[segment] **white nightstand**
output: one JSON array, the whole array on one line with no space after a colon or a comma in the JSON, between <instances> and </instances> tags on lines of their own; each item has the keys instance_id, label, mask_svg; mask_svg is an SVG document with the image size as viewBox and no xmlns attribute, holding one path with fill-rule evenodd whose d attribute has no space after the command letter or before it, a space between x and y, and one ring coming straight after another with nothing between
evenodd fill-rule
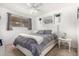
<instances>
[{"instance_id":1,"label":"white nightstand","mask_svg":"<svg viewBox=\"0 0 79 59\"><path fill-rule=\"evenodd\" d=\"M69 38L63 39L65 38L58 38L58 44L60 49L60 43L63 42L64 43L68 43L69 48L69 52L70 52L71 44L71 39Z\"/></svg>"}]
</instances>

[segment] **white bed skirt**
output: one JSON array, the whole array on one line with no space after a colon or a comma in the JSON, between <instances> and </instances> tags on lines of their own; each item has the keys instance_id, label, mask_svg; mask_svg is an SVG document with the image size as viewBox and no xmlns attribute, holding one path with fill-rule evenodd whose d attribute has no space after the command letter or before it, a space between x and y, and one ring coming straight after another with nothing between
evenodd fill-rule
<instances>
[{"instance_id":1,"label":"white bed skirt","mask_svg":"<svg viewBox=\"0 0 79 59\"><path fill-rule=\"evenodd\" d=\"M44 56L54 47L57 43L58 42L53 40L47 44L43 49L40 55L40 56ZM23 46L17 45L16 48L18 49L27 56L33 56L31 52L31 51L28 50L28 49L21 47Z\"/></svg>"}]
</instances>

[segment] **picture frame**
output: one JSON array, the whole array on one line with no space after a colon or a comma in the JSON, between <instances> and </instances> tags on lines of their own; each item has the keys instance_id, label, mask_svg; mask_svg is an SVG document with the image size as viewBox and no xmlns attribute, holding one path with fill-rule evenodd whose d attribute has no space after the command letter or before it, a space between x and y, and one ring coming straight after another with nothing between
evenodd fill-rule
<instances>
[{"instance_id":1,"label":"picture frame","mask_svg":"<svg viewBox=\"0 0 79 59\"><path fill-rule=\"evenodd\" d=\"M44 24L48 24L53 23L53 17L51 16L46 16L48 17L43 17L43 20Z\"/></svg>"},{"instance_id":2,"label":"picture frame","mask_svg":"<svg viewBox=\"0 0 79 59\"><path fill-rule=\"evenodd\" d=\"M21 16L19 16L9 13L7 13L8 17L7 28L7 30L13 30L13 27L24 27L28 29L28 30L32 30L32 23L31 25L32 19L29 17L25 18Z\"/></svg>"}]
</instances>

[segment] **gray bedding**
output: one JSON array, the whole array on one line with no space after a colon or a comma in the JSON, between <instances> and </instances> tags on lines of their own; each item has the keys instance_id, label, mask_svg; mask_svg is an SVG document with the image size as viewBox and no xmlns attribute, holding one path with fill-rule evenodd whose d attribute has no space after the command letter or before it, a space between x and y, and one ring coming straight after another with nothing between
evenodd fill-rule
<instances>
[{"instance_id":1,"label":"gray bedding","mask_svg":"<svg viewBox=\"0 0 79 59\"><path fill-rule=\"evenodd\" d=\"M40 45L32 38L28 38L24 36L21 36L21 35L16 38L14 42L15 47L17 45L19 45L31 51L34 56L36 56L40 55L41 51L42 48L52 40L57 40L57 38L56 34L32 34L30 35L42 36L44 40L43 41Z\"/></svg>"},{"instance_id":2,"label":"gray bedding","mask_svg":"<svg viewBox=\"0 0 79 59\"><path fill-rule=\"evenodd\" d=\"M38 56L39 55L41 50L40 49L40 45L38 45L36 41L34 39L25 37L23 36L18 36L15 40L13 44L16 46L17 45L19 45L25 48L26 48L31 51L34 56Z\"/></svg>"},{"instance_id":3,"label":"gray bedding","mask_svg":"<svg viewBox=\"0 0 79 59\"><path fill-rule=\"evenodd\" d=\"M33 34L31 35L42 36L44 40L43 41L40 45L42 46L40 47L43 47L47 44L52 40L57 40L57 36L54 32L53 34Z\"/></svg>"}]
</instances>

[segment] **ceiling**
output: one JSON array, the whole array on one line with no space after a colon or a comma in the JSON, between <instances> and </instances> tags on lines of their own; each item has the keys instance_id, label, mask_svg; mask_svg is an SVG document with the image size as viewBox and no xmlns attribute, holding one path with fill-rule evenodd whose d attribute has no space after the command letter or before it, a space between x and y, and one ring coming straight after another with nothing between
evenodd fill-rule
<instances>
[{"instance_id":1,"label":"ceiling","mask_svg":"<svg viewBox=\"0 0 79 59\"><path fill-rule=\"evenodd\" d=\"M0 3L0 7L8 9L15 12L27 15L33 15L37 16L40 15L51 12L52 11L59 10L59 9L67 7L76 5L77 4L65 3L43 3L43 4L39 6L40 11L39 11L35 13L30 12L33 10L29 8L28 8L26 3Z\"/></svg>"}]
</instances>

